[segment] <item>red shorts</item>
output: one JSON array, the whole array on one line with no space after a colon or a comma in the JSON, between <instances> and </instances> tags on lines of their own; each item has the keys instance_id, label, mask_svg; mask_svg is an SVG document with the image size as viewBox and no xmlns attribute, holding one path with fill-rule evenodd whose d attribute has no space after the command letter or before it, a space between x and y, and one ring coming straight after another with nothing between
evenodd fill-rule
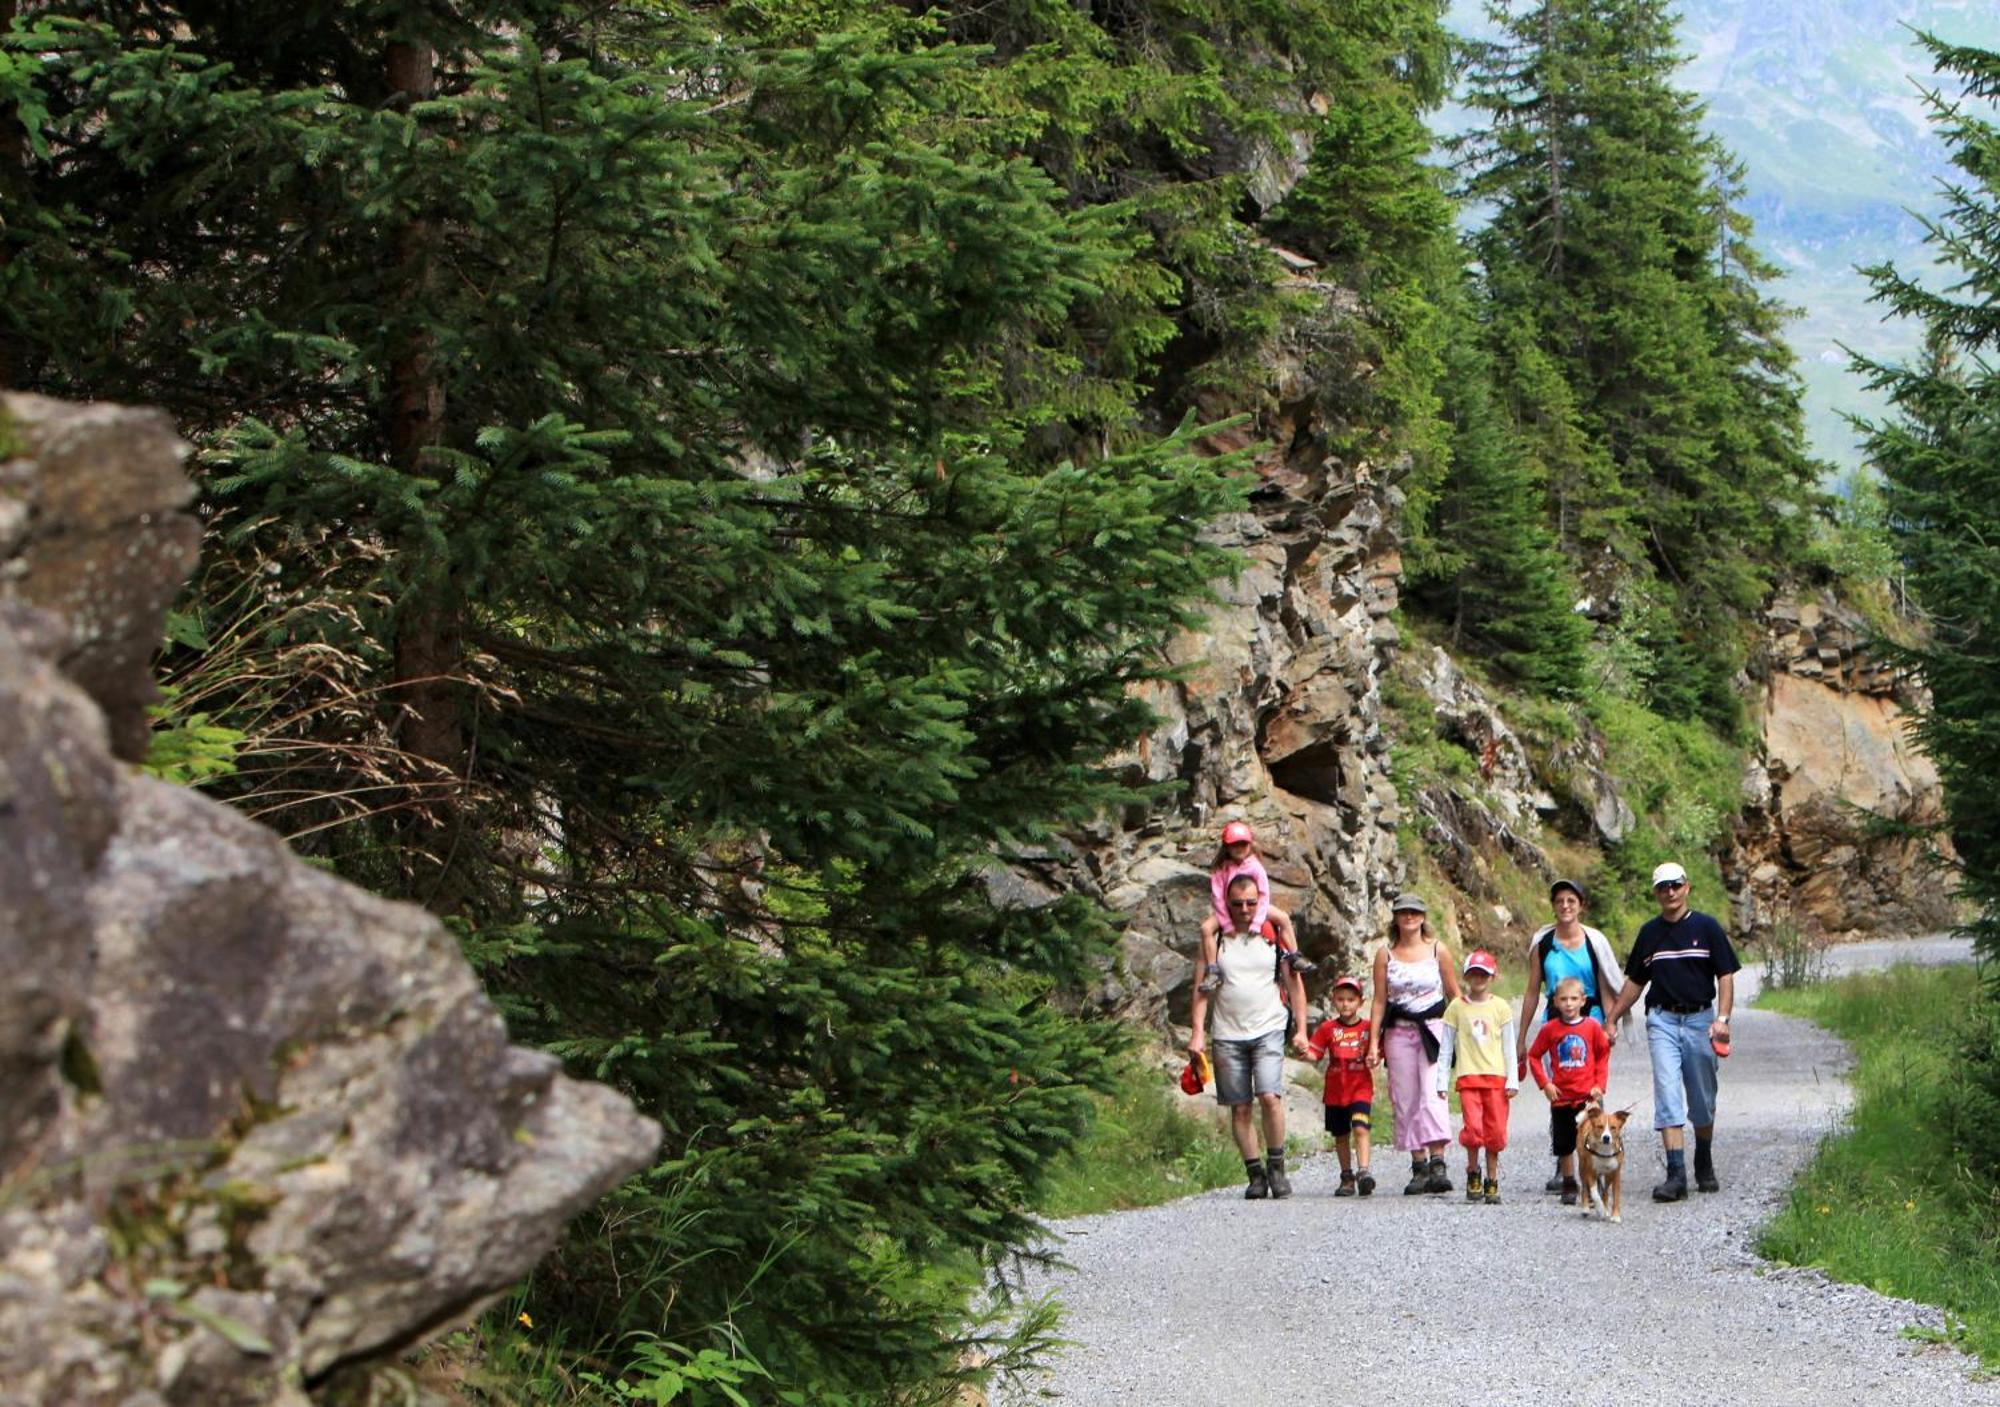
<instances>
[{"instance_id":1,"label":"red shorts","mask_svg":"<svg viewBox=\"0 0 2000 1407\"><path fill-rule=\"evenodd\" d=\"M1497 1153L1506 1148L1509 1110L1504 1078L1496 1075L1468 1075L1460 1078L1457 1087L1461 1105L1462 1127L1458 1142L1468 1150L1485 1149Z\"/></svg>"}]
</instances>

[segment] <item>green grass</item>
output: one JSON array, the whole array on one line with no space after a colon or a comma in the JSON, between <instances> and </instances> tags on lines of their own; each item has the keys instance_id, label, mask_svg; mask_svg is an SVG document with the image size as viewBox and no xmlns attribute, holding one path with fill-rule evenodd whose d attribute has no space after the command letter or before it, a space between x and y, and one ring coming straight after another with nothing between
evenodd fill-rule
<instances>
[{"instance_id":1,"label":"green grass","mask_svg":"<svg viewBox=\"0 0 2000 1407\"><path fill-rule=\"evenodd\" d=\"M1099 1100L1094 1125L1081 1144L1057 1162L1038 1210L1053 1218L1153 1205L1193 1193L1242 1181L1243 1164L1227 1133L1217 1122L1183 1113L1161 1072L1134 1057L1114 1094Z\"/></svg>"},{"instance_id":2,"label":"green grass","mask_svg":"<svg viewBox=\"0 0 2000 1407\"><path fill-rule=\"evenodd\" d=\"M1969 968L1899 969L1764 996L1762 1006L1814 1020L1853 1043L1858 1059L1852 1128L1827 1140L1762 1238L1760 1250L1774 1260L1819 1268L1834 1278L1943 1308L1952 1327L1941 1337L1978 1356L1987 1371L2000 1371L2000 1189L1981 1182L1960 1163L1947 1136L1953 1106L1964 1095L1952 1059L1978 981Z\"/></svg>"}]
</instances>

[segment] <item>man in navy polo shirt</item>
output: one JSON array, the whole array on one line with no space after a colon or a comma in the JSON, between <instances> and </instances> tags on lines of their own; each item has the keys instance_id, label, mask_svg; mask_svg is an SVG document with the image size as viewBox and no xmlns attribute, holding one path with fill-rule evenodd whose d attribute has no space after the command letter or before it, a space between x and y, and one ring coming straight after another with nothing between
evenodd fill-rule
<instances>
[{"instance_id":1,"label":"man in navy polo shirt","mask_svg":"<svg viewBox=\"0 0 2000 1407\"><path fill-rule=\"evenodd\" d=\"M1682 1201L1688 1192L1683 1125L1692 1122L1695 1134L1695 1183L1700 1192L1719 1191L1712 1156L1719 1053L1727 1052L1738 958L1717 919L1689 908L1688 876L1680 864L1668 862L1653 871L1653 888L1661 914L1643 924L1624 966L1629 980L1606 1013L1607 1030L1646 992L1646 1021L1652 1072L1655 1127L1660 1133L1667 1161L1667 1179L1652 1190L1656 1202Z\"/></svg>"}]
</instances>

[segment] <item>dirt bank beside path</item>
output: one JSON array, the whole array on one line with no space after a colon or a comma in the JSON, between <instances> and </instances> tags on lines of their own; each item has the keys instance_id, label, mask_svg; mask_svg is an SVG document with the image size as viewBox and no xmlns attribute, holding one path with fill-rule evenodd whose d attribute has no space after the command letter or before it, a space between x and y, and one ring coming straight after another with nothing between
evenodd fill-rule
<instances>
[{"instance_id":1,"label":"dirt bank beside path","mask_svg":"<svg viewBox=\"0 0 2000 1407\"><path fill-rule=\"evenodd\" d=\"M1936 1312L1759 1260L1754 1235L1847 1101L1843 1044L1806 1022L1754 1009L1755 966L1740 981L1734 1055L1724 1067L1716 1148L1721 1193L1658 1206L1647 1196L1662 1167L1650 1125L1649 1073L1642 1040L1621 1044L1613 1058L1612 1100L1639 1104L1624 1224L1589 1222L1540 1191L1549 1172L1545 1104L1531 1088L1521 1096L1503 1169L1503 1206L1469 1206L1460 1197L1401 1197L1406 1163L1393 1151L1376 1159L1385 1185L1371 1200L1332 1199L1338 1168L1330 1156L1312 1159L1294 1178L1299 1194L1284 1203L1246 1203L1233 1188L1157 1208L1065 1222L1062 1251L1074 1269L1038 1282L1063 1295L1071 1347L1043 1378L995 1393L997 1403L1142 1404L1148 1407L1284 1407L1329 1397L1373 1407L1463 1401L1489 1406L1677 1400L1780 1404L2000 1404L2000 1382L1973 1379L1968 1358L1902 1337L1904 1325L1941 1322ZM1830 954L1834 970L1967 960L1962 941L1925 939L1848 945Z\"/></svg>"}]
</instances>

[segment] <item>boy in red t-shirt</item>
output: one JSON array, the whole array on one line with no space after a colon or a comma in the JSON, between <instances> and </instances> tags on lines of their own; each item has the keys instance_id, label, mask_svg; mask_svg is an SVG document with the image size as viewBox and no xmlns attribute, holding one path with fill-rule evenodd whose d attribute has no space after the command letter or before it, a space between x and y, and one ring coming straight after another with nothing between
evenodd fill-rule
<instances>
[{"instance_id":1,"label":"boy in red t-shirt","mask_svg":"<svg viewBox=\"0 0 2000 1407\"><path fill-rule=\"evenodd\" d=\"M1528 1053L1529 1071L1550 1102L1552 1151L1559 1162L1562 1181L1561 1204L1576 1205L1580 1197L1575 1162L1578 1114L1584 1107L1601 1099L1608 1082L1609 1041L1601 1023L1582 1014L1587 998L1581 980L1573 976L1560 980L1551 999L1557 1015L1543 1025Z\"/></svg>"},{"instance_id":2,"label":"boy in red t-shirt","mask_svg":"<svg viewBox=\"0 0 2000 1407\"><path fill-rule=\"evenodd\" d=\"M1341 1168L1340 1183L1334 1196L1371 1195L1377 1183L1370 1172L1372 1099L1375 1078L1367 1063L1370 1023L1360 1015L1363 988L1357 977L1343 975L1334 982L1331 993L1336 1018L1322 1022L1309 1039L1312 1059L1327 1061L1323 1096L1326 1132L1333 1137Z\"/></svg>"}]
</instances>

